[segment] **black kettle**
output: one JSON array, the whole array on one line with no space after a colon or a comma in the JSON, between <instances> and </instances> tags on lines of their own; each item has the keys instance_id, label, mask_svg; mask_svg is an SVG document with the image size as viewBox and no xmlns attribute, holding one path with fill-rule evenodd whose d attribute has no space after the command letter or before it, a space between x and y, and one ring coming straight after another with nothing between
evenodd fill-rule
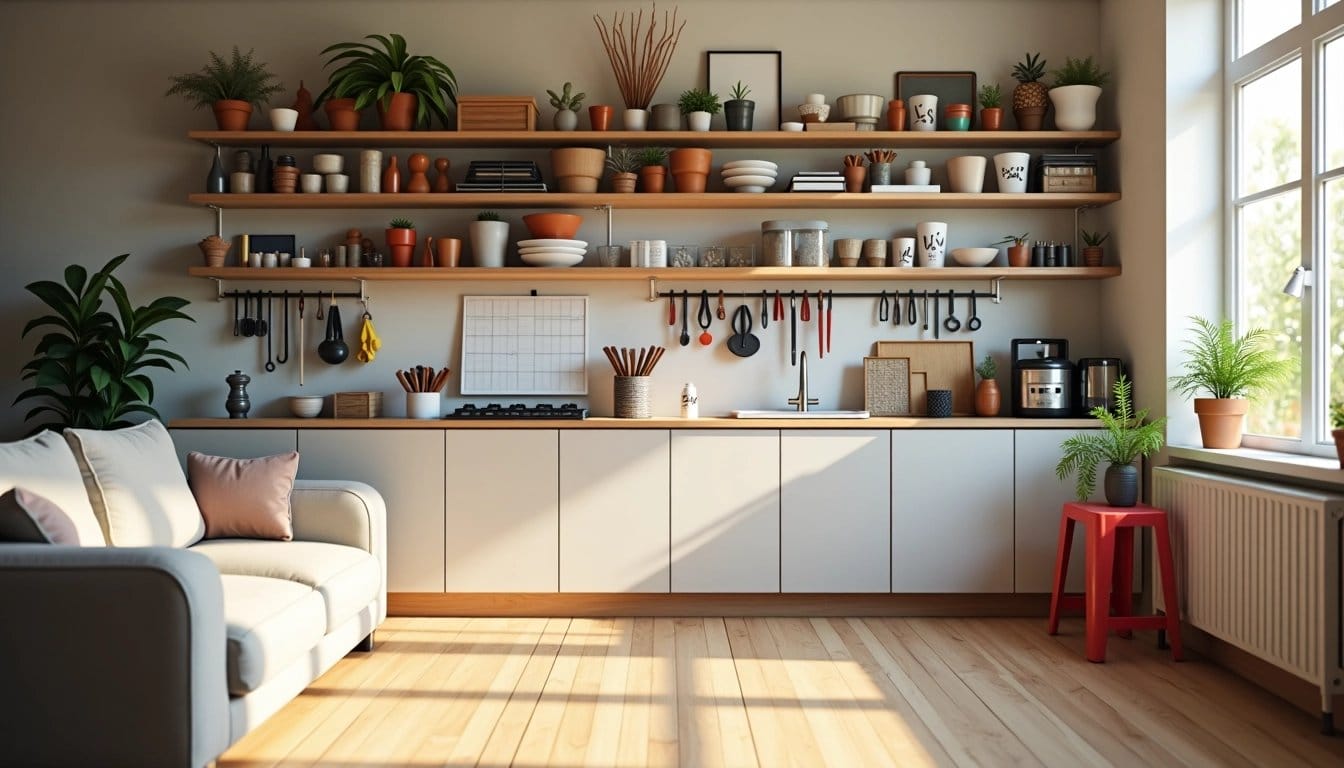
<instances>
[{"instance_id":1,"label":"black kettle","mask_svg":"<svg viewBox=\"0 0 1344 768\"><path fill-rule=\"evenodd\" d=\"M349 357L349 348L343 339L343 332L340 317L339 308L333 304L329 309L327 326L325 339L318 346L318 357L328 363L334 365L344 362Z\"/></svg>"}]
</instances>

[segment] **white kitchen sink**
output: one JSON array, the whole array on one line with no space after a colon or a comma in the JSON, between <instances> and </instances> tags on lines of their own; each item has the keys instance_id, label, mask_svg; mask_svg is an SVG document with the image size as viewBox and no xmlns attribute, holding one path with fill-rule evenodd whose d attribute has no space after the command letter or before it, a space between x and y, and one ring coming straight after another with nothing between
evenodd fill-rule
<instances>
[{"instance_id":1,"label":"white kitchen sink","mask_svg":"<svg viewBox=\"0 0 1344 768\"><path fill-rule=\"evenodd\" d=\"M734 418L743 419L865 419L871 415L865 410L810 410L806 412L801 412L794 410L735 410L730 413Z\"/></svg>"}]
</instances>

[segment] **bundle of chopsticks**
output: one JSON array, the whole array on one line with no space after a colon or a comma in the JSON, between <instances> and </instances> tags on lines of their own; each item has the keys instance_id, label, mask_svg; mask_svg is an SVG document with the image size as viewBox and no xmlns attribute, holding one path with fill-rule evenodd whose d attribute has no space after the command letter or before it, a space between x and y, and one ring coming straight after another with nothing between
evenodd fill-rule
<instances>
[{"instance_id":1,"label":"bundle of chopsticks","mask_svg":"<svg viewBox=\"0 0 1344 768\"><path fill-rule=\"evenodd\" d=\"M602 347L604 352L611 363L618 377L649 376L667 349L653 344L646 348L617 348L609 346Z\"/></svg>"},{"instance_id":2,"label":"bundle of chopsticks","mask_svg":"<svg viewBox=\"0 0 1344 768\"><path fill-rule=\"evenodd\" d=\"M870 164L883 163L891 163L895 161L897 154L895 150L881 149L874 149L864 153Z\"/></svg>"},{"instance_id":3,"label":"bundle of chopsticks","mask_svg":"<svg viewBox=\"0 0 1344 768\"><path fill-rule=\"evenodd\" d=\"M446 367L438 371L432 366L425 366L417 365L412 368L397 370L395 374L398 381L407 393L422 393L441 392L446 383L450 370Z\"/></svg>"}]
</instances>

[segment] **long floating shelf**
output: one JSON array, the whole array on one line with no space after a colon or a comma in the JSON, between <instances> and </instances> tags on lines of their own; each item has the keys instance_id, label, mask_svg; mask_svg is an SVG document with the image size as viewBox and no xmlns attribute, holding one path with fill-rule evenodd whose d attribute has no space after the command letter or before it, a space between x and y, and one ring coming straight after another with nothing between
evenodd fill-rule
<instances>
[{"instance_id":1,"label":"long floating shelf","mask_svg":"<svg viewBox=\"0 0 1344 768\"><path fill-rule=\"evenodd\" d=\"M751 194L724 192L694 193L598 193L456 192L452 193L242 194L190 194L189 202L226 209L414 209L451 208L601 208L654 210L831 209L1065 209L1102 206L1121 200L1120 193L1027 193L1023 194L913 193L773 193Z\"/></svg>"},{"instance_id":2,"label":"long floating shelf","mask_svg":"<svg viewBox=\"0 0 1344 768\"><path fill-rule=\"evenodd\" d=\"M1096 279L1118 277L1121 273L1121 267L955 267L933 268L864 267L848 268L833 267L663 268L659 269L615 267L536 268L532 267L477 268L471 267L447 268L414 267L404 268L264 268L230 267L215 268L189 267L189 276L225 280L313 282L340 280L388 281L452 281L467 282L490 281L557 282L582 281L643 281L653 279L664 281L803 281L826 280L889 281L1010 280Z\"/></svg>"},{"instance_id":3,"label":"long floating shelf","mask_svg":"<svg viewBox=\"0 0 1344 768\"><path fill-rule=\"evenodd\" d=\"M282 147L325 148L441 148L532 147L632 145L691 146L714 148L790 149L886 147L936 149L975 148L1023 148L1082 146L1095 147L1107 145L1119 139L1120 131L945 131L925 132L903 131L805 132L762 131L569 131L491 131L469 132L447 131L309 131L299 132L190 130L188 138L213 146L257 146L265 144Z\"/></svg>"}]
</instances>

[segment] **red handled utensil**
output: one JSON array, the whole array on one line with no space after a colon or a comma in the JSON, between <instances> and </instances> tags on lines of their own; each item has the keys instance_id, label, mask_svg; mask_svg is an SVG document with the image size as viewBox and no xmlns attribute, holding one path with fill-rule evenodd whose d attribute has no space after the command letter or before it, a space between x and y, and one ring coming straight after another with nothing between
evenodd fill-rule
<instances>
[{"instance_id":1,"label":"red handled utensil","mask_svg":"<svg viewBox=\"0 0 1344 768\"><path fill-rule=\"evenodd\" d=\"M828 354L832 351L831 346L833 323L832 307L833 303L833 291L827 291L826 310L826 350Z\"/></svg>"},{"instance_id":2,"label":"red handled utensil","mask_svg":"<svg viewBox=\"0 0 1344 768\"><path fill-rule=\"evenodd\" d=\"M818 344L818 359L824 358L825 352L826 323L823 313L823 308L822 291L819 290L816 297L818 306L817 310Z\"/></svg>"}]
</instances>

